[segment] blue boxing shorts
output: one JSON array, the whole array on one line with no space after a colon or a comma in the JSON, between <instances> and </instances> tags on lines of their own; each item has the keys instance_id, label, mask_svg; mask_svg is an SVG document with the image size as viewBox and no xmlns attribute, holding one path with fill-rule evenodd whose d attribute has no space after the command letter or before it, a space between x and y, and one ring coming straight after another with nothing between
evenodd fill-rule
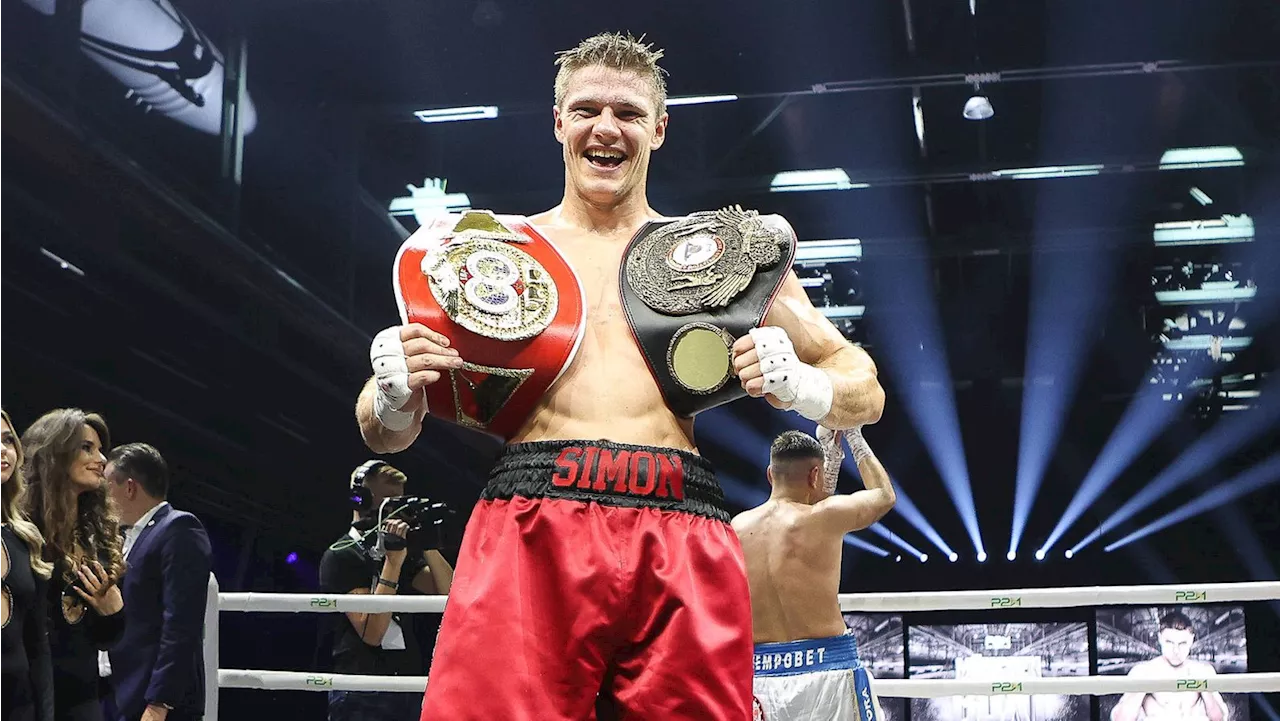
<instances>
[{"instance_id":1,"label":"blue boxing shorts","mask_svg":"<svg viewBox=\"0 0 1280 721\"><path fill-rule=\"evenodd\" d=\"M883 718L877 698L871 688L872 678L859 659L856 643L851 634L826 638L777 643L756 644L754 650L754 690L753 721L879 721Z\"/></svg>"}]
</instances>

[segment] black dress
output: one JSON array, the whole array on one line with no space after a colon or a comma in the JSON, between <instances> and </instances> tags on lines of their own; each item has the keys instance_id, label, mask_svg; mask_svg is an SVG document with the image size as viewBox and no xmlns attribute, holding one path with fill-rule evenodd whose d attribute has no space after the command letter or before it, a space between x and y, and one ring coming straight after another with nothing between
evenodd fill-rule
<instances>
[{"instance_id":1,"label":"black dress","mask_svg":"<svg viewBox=\"0 0 1280 721\"><path fill-rule=\"evenodd\" d=\"M35 575L31 569L29 547L6 524L3 528L3 541L9 567L3 581L3 592L10 611L8 622L4 624L0 641L3 677L0 686L3 698L3 721L54 721L54 697L45 605L47 581Z\"/></svg>"},{"instance_id":2,"label":"black dress","mask_svg":"<svg viewBox=\"0 0 1280 721\"><path fill-rule=\"evenodd\" d=\"M55 566L48 593L50 625L50 645L53 669L53 685L57 701L55 711L55 721L103 721L103 716L99 700L98 650L108 650L123 634L126 619L123 611L102 617L78 595L64 579L65 561L59 561Z\"/></svg>"}]
</instances>

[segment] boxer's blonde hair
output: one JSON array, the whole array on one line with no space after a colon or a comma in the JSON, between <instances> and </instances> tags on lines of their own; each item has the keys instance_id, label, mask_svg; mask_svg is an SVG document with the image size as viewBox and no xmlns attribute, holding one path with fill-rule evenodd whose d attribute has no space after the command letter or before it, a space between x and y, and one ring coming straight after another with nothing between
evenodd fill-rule
<instances>
[{"instance_id":1,"label":"boxer's blonde hair","mask_svg":"<svg viewBox=\"0 0 1280 721\"><path fill-rule=\"evenodd\" d=\"M648 80L653 90L653 97L657 117L662 116L666 111L667 90L665 80L666 71L656 64L664 55L663 51L643 42L644 37L636 38L628 34L605 32L588 38L580 42L575 48L557 53L556 64L559 68L554 83L554 99L557 107L562 107L571 75L578 70L589 67L598 66L634 73Z\"/></svg>"}]
</instances>

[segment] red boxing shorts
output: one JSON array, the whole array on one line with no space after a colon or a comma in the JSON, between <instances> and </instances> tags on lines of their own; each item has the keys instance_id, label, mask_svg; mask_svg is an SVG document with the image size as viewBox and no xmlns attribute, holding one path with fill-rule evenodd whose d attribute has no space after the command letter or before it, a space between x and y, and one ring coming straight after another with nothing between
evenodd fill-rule
<instances>
[{"instance_id":1,"label":"red boxing shorts","mask_svg":"<svg viewBox=\"0 0 1280 721\"><path fill-rule=\"evenodd\" d=\"M421 720L548 721L605 718L729 720L748 721L752 712L753 651L749 594L742 552L709 463L697 455L673 450L596 441L548 441L510 445L494 466L488 486L468 522L434 654L422 710Z\"/></svg>"}]
</instances>

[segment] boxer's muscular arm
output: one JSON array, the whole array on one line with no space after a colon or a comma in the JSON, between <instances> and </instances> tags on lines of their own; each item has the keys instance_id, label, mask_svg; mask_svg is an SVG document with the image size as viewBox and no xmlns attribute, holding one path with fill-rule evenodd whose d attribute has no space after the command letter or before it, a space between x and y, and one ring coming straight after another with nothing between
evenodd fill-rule
<instances>
[{"instance_id":1,"label":"boxer's muscular arm","mask_svg":"<svg viewBox=\"0 0 1280 721\"><path fill-rule=\"evenodd\" d=\"M815 504L812 517L825 527L842 535L849 532L865 529L887 514L896 502L896 494L890 476L858 433L850 441L865 489L851 494L833 495Z\"/></svg>"},{"instance_id":2,"label":"boxer's muscular arm","mask_svg":"<svg viewBox=\"0 0 1280 721\"><path fill-rule=\"evenodd\" d=\"M840 430L876 423L880 418L886 398L878 380L876 365L867 353L844 338L832 323L813 306L794 272L790 271L765 320L765 325L782 327L791 339L798 359L823 371L830 378L833 388L833 398L830 413L819 421L828 428ZM765 396L773 405L779 406L775 399ZM749 387L747 392L759 396Z\"/></svg>"}]
</instances>

